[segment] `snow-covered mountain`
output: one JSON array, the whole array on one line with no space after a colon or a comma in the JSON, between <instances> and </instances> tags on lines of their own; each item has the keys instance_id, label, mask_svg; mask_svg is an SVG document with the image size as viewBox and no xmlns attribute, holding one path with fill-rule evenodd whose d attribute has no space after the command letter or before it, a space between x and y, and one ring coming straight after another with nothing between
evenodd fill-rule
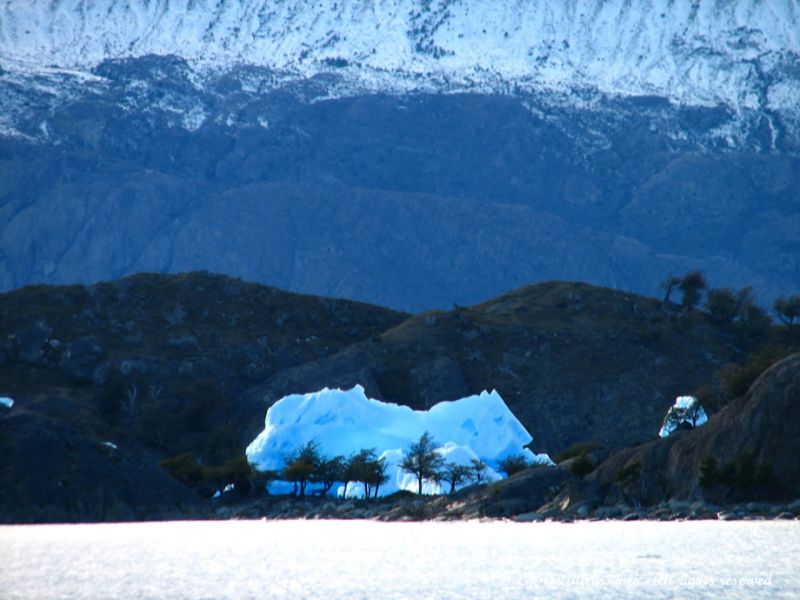
<instances>
[{"instance_id":1,"label":"snow-covered mountain","mask_svg":"<svg viewBox=\"0 0 800 600\"><path fill-rule=\"evenodd\" d=\"M752 286L766 299L794 291L800 269L800 0L318 0L0 0L0 290L32 283L88 282L144 271L167 272L209 269L297 291L354 298L410 310L473 302L532 281L569 278L652 294L667 273L703 269L714 286Z\"/></svg>"},{"instance_id":2,"label":"snow-covered mountain","mask_svg":"<svg viewBox=\"0 0 800 600\"><path fill-rule=\"evenodd\" d=\"M588 88L610 93L663 96L682 103L708 105L722 103L739 109L795 110L800 92L800 3L796 0L509 0L501 2L478 0L155 0L6 0L0 9L0 63L4 70L58 68L88 70L105 60L156 54L181 56L196 67L224 69L233 65L255 65L303 77L334 70L361 87L394 90L433 86L501 91L514 87L567 89Z\"/></svg>"}]
</instances>

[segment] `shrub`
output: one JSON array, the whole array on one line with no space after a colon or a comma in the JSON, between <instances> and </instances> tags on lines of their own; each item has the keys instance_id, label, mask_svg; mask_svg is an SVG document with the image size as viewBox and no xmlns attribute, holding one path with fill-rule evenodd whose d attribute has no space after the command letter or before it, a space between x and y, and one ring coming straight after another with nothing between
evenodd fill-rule
<instances>
[{"instance_id":1,"label":"shrub","mask_svg":"<svg viewBox=\"0 0 800 600\"><path fill-rule=\"evenodd\" d=\"M637 460L622 467L615 475L615 479L619 484L628 485L634 483L640 478L642 466L640 461Z\"/></svg>"},{"instance_id":2,"label":"shrub","mask_svg":"<svg viewBox=\"0 0 800 600\"><path fill-rule=\"evenodd\" d=\"M725 324L730 323L736 318L739 307L739 303L735 292L728 288L718 288L709 290L706 301L706 307L713 320Z\"/></svg>"},{"instance_id":3,"label":"shrub","mask_svg":"<svg viewBox=\"0 0 800 600\"><path fill-rule=\"evenodd\" d=\"M528 460L524 455L521 454L517 455L511 455L503 459L498 462L498 468L502 471L506 473L508 477L527 469L532 466Z\"/></svg>"},{"instance_id":4,"label":"shrub","mask_svg":"<svg viewBox=\"0 0 800 600\"><path fill-rule=\"evenodd\" d=\"M581 455L575 459L575 460L569 467L570 472L577 477L583 477L593 471L596 468L594 462L585 455Z\"/></svg>"},{"instance_id":5,"label":"shrub","mask_svg":"<svg viewBox=\"0 0 800 600\"><path fill-rule=\"evenodd\" d=\"M775 363L796 351L796 348L784 346L767 346L751 356L745 364L741 365L730 364L717 373L724 391L728 399L738 398L745 394L760 375Z\"/></svg>"},{"instance_id":6,"label":"shrub","mask_svg":"<svg viewBox=\"0 0 800 600\"><path fill-rule=\"evenodd\" d=\"M160 461L159 465L170 473L172 477L190 486L195 486L202 479L203 471L202 467L198 464L195 458L192 454L187 452Z\"/></svg>"},{"instance_id":7,"label":"shrub","mask_svg":"<svg viewBox=\"0 0 800 600\"><path fill-rule=\"evenodd\" d=\"M707 285L704 275L699 271L694 271L685 275L681 280L678 286L683 295L682 301L682 305L685 310L689 311L697 305L702 298L703 292Z\"/></svg>"},{"instance_id":8,"label":"shrub","mask_svg":"<svg viewBox=\"0 0 800 600\"><path fill-rule=\"evenodd\" d=\"M599 441L590 441L586 442L577 442L571 445L571 446L560 452L555 456L555 462L558 463L565 461L571 458L583 456L599 448L601 445Z\"/></svg>"},{"instance_id":9,"label":"shrub","mask_svg":"<svg viewBox=\"0 0 800 600\"><path fill-rule=\"evenodd\" d=\"M783 323L787 325L792 325L796 319L800 319L800 295L795 294L785 298L781 297L776 299L773 305L773 309Z\"/></svg>"},{"instance_id":10,"label":"shrub","mask_svg":"<svg viewBox=\"0 0 800 600\"><path fill-rule=\"evenodd\" d=\"M768 463L756 463L755 454L751 449L743 449L735 459L726 463L720 468L715 457L711 456L706 457L701 461L699 483L701 487L707 490L721 489L725 492L742 498L747 497L768 495L773 491L777 481L772 466Z\"/></svg>"}]
</instances>

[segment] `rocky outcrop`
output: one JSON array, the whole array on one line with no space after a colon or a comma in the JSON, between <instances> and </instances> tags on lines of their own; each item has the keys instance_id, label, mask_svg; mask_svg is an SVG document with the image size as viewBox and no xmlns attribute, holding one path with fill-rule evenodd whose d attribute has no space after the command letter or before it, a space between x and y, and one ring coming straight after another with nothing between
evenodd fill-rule
<instances>
[{"instance_id":1,"label":"rocky outcrop","mask_svg":"<svg viewBox=\"0 0 800 600\"><path fill-rule=\"evenodd\" d=\"M151 453L128 441L91 438L66 423L18 406L11 410L0 410L0 523L118 521L164 519L199 514L200 500L196 494L170 477L157 463Z\"/></svg>"},{"instance_id":2,"label":"rocky outcrop","mask_svg":"<svg viewBox=\"0 0 800 600\"><path fill-rule=\"evenodd\" d=\"M592 490L574 490L573 498L584 496L590 501L613 505L621 501L651 505L667 500L705 500L725 501L774 497L792 499L800 497L800 395L800 354L795 354L776 364L758 378L746 395L732 402L711 418L707 424L691 431L675 432L667 438L655 440L638 447L621 450L604 462L587 480L596 484Z\"/></svg>"}]
</instances>

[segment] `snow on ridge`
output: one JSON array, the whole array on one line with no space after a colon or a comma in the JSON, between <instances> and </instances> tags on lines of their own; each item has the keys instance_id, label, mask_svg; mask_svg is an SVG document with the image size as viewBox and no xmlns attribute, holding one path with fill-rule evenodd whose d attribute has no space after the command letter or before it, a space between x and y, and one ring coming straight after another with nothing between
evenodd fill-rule
<instances>
[{"instance_id":1,"label":"snow on ridge","mask_svg":"<svg viewBox=\"0 0 800 600\"><path fill-rule=\"evenodd\" d=\"M197 67L224 68L240 64L252 64L306 76L353 66L352 76L392 80L418 77L432 81L522 81L544 88L592 87L605 93L661 95L692 104L726 103L741 108L760 108L767 102L789 105L800 96L800 79L795 71L800 49L800 4L795 0L712 0L697 3L650 0L634 3L624 0L574 0L489 3L478 0L376 0L367 3L354 0L325 0L311 4L302 0L243 0L221 3L210 0L132 0L109 3L104 0L31 1L8 0L0 8L0 64L7 70L23 64L85 70L105 60L150 54L182 56ZM763 88L765 79L781 89L766 100Z\"/></svg>"}]
</instances>

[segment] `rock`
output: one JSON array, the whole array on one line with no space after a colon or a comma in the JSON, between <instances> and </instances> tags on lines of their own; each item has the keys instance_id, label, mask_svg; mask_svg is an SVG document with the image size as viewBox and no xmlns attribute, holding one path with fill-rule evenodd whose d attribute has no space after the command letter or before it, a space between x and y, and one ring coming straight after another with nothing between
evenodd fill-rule
<instances>
[{"instance_id":1,"label":"rock","mask_svg":"<svg viewBox=\"0 0 800 600\"><path fill-rule=\"evenodd\" d=\"M537 522L545 520L545 515L535 512L527 512L514 516L513 520L517 522Z\"/></svg>"},{"instance_id":2,"label":"rock","mask_svg":"<svg viewBox=\"0 0 800 600\"><path fill-rule=\"evenodd\" d=\"M606 506L601 506L594 511L594 516L600 519L610 519L618 517L621 513L620 509L616 507Z\"/></svg>"},{"instance_id":3,"label":"rock","mask_svg":"<svg viewBox=\"0 0 800 600\"><path fill-rule=\"evenodd\" d=\"M635 448L626 448L612 455L586 478L610 488L604 503L609 503L615 492L632 494L642 505L654 505L666 499L666 489L672 494L671 506L676 512L688 509L691 518L705 518L714 508L697 503L686 505L677 503L696 497L702 492L699 483L701 466L708 456L715 457L718 465L735 464L743 458L743 448L759 449L750 457L756 469L767 468L773 473L781 494L796 497L800 492L800 462L796 458L800 453L800 404L795 400L800 392L800 354L794 354L773 365L758 378L745 395L731 402L712 417L706 425L687 432L676 432L666 438L649 441ZM750 502L744 508L751 514L765 514L770 507L760 502ZM619 482L618 475L633 463L640 465L634 477ZM762 489L753 491L753 495L771 491Z\"/></svg>"},{"instance_id":4,"label":"rock","mask_svg":"<svg viewBox=\"0 0 800 600\"><path fill-rule=\"evenodd\" d=\"M786 511L778 514L775 518L783 520L790 520L795 518L795 515L790 512Z\"/></svg>"},{"instance_id":5,"label":"rock","mask_svg":"<svg viewBox=\"0 0 800 600\"><path fill-rule=\"evenodd\" d=\"M588 517L590 513L590 507L587 503L577 508L574 512L575 517L583 519Z\"/></svg>"},{"instance_id":6,"label":"rock","mask_svg":"<svg viewBox=\"0 0 800 600\"><path fill-rule=\"evenodd\" d=\"M436 359L430 362L418 365L410 371L411 380L417 401L421 406L429 407L438 402L445 400L451 400L469 395L469 388L466 383L460 365L447 356Z\"/></svg>"},{"instance_id":7,"label":"rock","mask_svg":"<svg viewBox=\"0 0 800 600\"><path fill-rule=\"evenodd\" d=\"M31 327L17 334L12 345L17 347L17 355L20 361L35 364L43 364L45 355L47 342L52 332L51 329L45 322L39 321Z\"/></svg>"},{"instance_id":8,"label":"rock","mask_svg":"<svg viewBox=\"0 0 800 600\"><path fill-rule=\"evenodd\" d=\"M750 502L745 505L746 510L751 513L765 513L769 512L770 506L766 504L757 502Z\"/></svg>"},{"instance_id":9,"label":"rock","mask_svg":"<svg viewBox=\"0 0 800 600\"><path fill-rule=\"evenodd\" d=\"M640 513L636 512L632 512L624 515L622 518L623 521L633 521L638 520L640 519L642 515Z\"/></svg>"},{"instance_id":10,"label":"rock","mask_svg":"<svg viewBox=\"0 0 800 600\"><path fill-rule=\"evenodd\" d=\"M655 518L666 520L672 520L675 516L675 512L667 507L662 507L655 510L651 515Z\"/></svg>"},{"instance_id":11,"label":"rock","mask_svg":"<svg viewBox=\"0 0 800 600\"><path fill-rule=\"evenodd\" d=\"M730 511L722 511L717 514L717 519L725 521L740 520L743 518L740 514Z\"/></svg>"},{"instance_id":12,"label":"rock","mask_svg":"<svg viewBox=\"0 0 800 600\"><path fill-rule=\"evenodd\" d=\"M88 381L93 381L95 370L105 354L99 342L92 336L85 336L67 344L67 347L60 360L59 365L62 371L75 378Z\"/></svg>"}]
</instances>

